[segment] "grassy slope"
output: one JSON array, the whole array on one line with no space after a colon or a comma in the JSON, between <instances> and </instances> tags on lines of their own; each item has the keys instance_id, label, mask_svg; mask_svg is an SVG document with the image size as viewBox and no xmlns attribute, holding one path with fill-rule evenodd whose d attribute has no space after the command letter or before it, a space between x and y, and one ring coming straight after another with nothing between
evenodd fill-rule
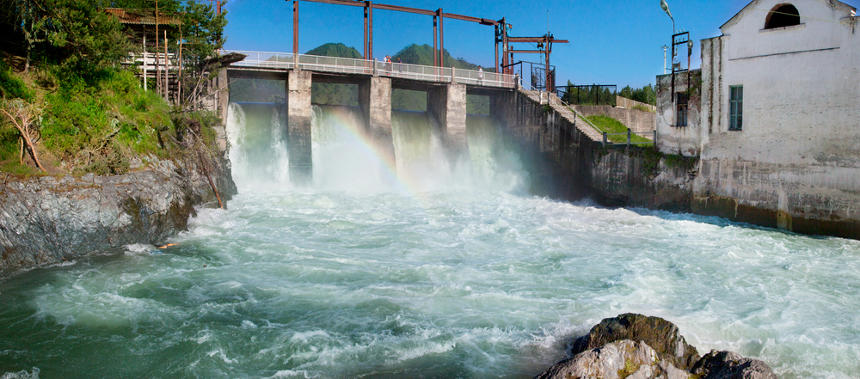
<instances>
[{"instance_id":1,"label":"grassy slope","mask_svg":"<svg viewBox=\"0 0 860 379\"><path fill-rule=\"evenodd\" d=\"M209 113L185 113L178 115L171 114L170 106L153 91L143 91L133 73L124 70L106 69L85 73L63 71L59 66L32 68L29 74L15 72L6 66L0 68L0 106L11 107L27 104L36 111L38 132L36 146L40 160L50 174L59 173L83 174L90 172L98 174L123 174L133 169L136 163L146 163L149 157L169 158L185 152L172 141L183 139L177 131L190 127L208 144L215 134L209 126L217 122L217 117ZM0 171L20 175L42 174L28 157L20 159L20 136L6 115L0 116Z\"/></svg>"},{"instance_id":2,"label":"grassy slope","mask_svg":"<svg viewBox=\"0 0 860 379\"><path fill-rule=\"evenodd\" d=\"M605 132L609 134L619 133L623 133L623 135L609 135L608 138L611 142L618 143L627 143L627 138L626 134L628 129L624 124L613 118L602 115L594 115L594 116L585 117L602 132ZM638 143L652 143L652 141L646 138L633 134L631 137L631 142Z\"/></svg>"}]
</instances>

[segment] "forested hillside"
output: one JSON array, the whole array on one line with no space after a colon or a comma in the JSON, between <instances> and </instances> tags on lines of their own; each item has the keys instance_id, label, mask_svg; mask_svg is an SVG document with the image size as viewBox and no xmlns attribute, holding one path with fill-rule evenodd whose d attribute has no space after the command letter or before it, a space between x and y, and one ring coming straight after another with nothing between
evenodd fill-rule
<instances>
[{"instance_id":1,"label":"forested hillside","mask_svg":"<svg viewBox=\"0 0 860 379\"><path fill-rule=\"evenodd\" d=\"M175 44L181 35L184 42L183 71L178 77L184 96L172 106L150 87L146 92L134 74L139 68L126 62L128 55L140 51L133 34L108 8L121 8L130 14L155 15L150 2L145 0L1 0L0 5L0 144L0 168L3 172L25 175L41 172L54 173L74 173L121 174L145 165L149 156L171 157L177 152L174 141L182 140L183 131L193 130L196 136L215 136L205 126L216 122L215 115L189 111L206 60L214 56L224 41L222 34L226 21L225 14L216 15L211 5L177 0L160 0L159 16L174 20L167 36Z\"/></svg>"}]
</instances>

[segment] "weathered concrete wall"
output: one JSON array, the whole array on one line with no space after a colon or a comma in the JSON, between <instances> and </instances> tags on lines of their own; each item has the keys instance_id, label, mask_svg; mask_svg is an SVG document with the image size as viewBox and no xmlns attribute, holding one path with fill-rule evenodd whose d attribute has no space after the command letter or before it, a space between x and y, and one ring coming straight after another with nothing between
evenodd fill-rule
<instances>
[{"instance_id":1,"label":"weathered concrete wall","mask_svg":"<svg viewBox=\"0 0 860 379\"><path fill-rule=\"evenodd\" d=\"M468 146L466 136L466 85L462 84L449 84L428 92L428 110L437 121L442 129L444 141L452 157L452 162L457 162L457 157L468 152Z\"/></svg>"},{"instance_id":2,"label":"weathered concrete wall","mask_svg":"<svg viewBox=\"0 0 860 379\"><path fill-rule=\"evenodd\" d=\"M676 154L688 157L699 157L701 150L700 96L701 70L694 70L689 73L689 80L693 85L692 90L688 82L688 73L675 74L674 93L672 91L672 74L658 76L656 85L657 97L656 127L657 133L657 147L659 151L668 154ZM688 94L688 103L687 126L677 126L677 94Z\"/></svg>"},{"instance_id":3,"label":"weathered concrete wall","mask_svg":"<svg viewBox=\"0 0 860 379\"><path fill-rule=\"evenodd\" d=\"M527 92L511 92L491 97L490 112L504 130L503 134L511 149L519 152L524 165L530 174L532 184L531 193L567 200L577 200L591 195L590 187L591 183L592 153L598 144L581 130L582 122L577 125L556 111L551 105Z\"/></svg>"},{"instance_id":4,"label":"weathered concrete wall","mask_svg":"<svg viewBox=\"0 0 860 379\"><path fill-rule=\"evenodd\" d=\"M700 214L721 216L732 220L808 234L821 234L860 239L860 191L857 179L860 175L860 169L844 167L779 164L729 159L711 159L700 161L701 176L694 181L693 212Z\"/></svg>"},{"instance_id":5,"label":"weathered concrete wall","mask_svg":"<svg viewBox=\"0 0 860 379\"><path fill-rule=\"evenodd\" d=\"M391 167L395 167L395 157L392 133L392 123L391 114L392 94L391 79L383 77L371 77L359 85L359 103L363 114L366 127L368 132L373 140L379 145L382 150L386 152L386 158Z\"/></svg>"},{"instance_id":6,"label":"weathered concrete wall","mask_svg":"<svg viewBox=\"0 0 860 379\"><path fill-rule=\"evenodd\" d=\"M573 108L578 112L584 116L602 115L613 118L617 120L635 132L646 138L654 138L649 134L655 130L655 122L656 114L654 113L631 109L609 106L594 106L574 105Z\"/></svg>"},{"instance_id":7,"label":"weathered concrete wall","mask_svg":"<svg viewBox=\"0 0 860 379\"><path fill-rule=\"evenodd\" d=\"M650 148L605 149L595 153L595 163L592 174L592 190L596 201L601 204L611 206L632 206L682 212L689 212L691 208L693 181L697 174L697 160L693 158L683 158L675 157L668 159L655 152Z\"/></svg>"},{"instance_id":8,"label":"weathered concrete wall","mask_svg":"<svg viewBox=\"0 0 860 379\"><path fill-rule=\"evenodd\" d=\"M620 96L616 96L616 106L625 108L629 109L633 109L635 107L643 107L652 111L652 112L656 112L656 106L649 104L637 101Z\"/></svg>"},{"instance_id":9,"label":"weathered concrete wall","mask_svg":"<svg viewBox=\"0 0 860 379\"><path fill-rule=\"evenodd\" d=\"M311 183L313 179L312 150L312 117L311 94L312 76L311 71L293 70L288 73L286 99L288 111L288 144L290 176L291 182L298 185L305 185Z\"/></svg>"}]
</instances>

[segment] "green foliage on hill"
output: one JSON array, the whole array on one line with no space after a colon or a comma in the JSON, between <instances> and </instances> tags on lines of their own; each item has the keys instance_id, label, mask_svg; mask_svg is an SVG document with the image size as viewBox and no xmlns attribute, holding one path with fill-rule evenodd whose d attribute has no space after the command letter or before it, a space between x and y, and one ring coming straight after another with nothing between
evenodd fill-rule
<instances>
[{"instance_id":1,"label":"green foliage on hill","mask_svg":"<svg viewBox=\"0 0 860 379\"><path fill-rule=\"evenodd\" d=\"M0 61L0 98L9 99L13 99L17 98L26 101L32 101L33 95L32 91L26 85L21 78L13 74L10 68L4 61Z\"/></svg>"},{"instance_id":2,"label":"green foliage on hill","mask_svg":"<svg viewBox=\"0 0 860 379\"><path fill-rule=\"evenodd\" d=\"M141 90L137 80L130 72L124 71L105 70L99 73L99 79L85 78L72 72L62 72L63 79L57 92L47 94L46 106L41 127L42 141L47 149L70 166L82 171L103 174L119 174L128 171L131 158L140 155L166 155L159 147L156 129L170 126L169 106L154 92Z\"/></svg>"},{"instance_id":3,"label":"green foliage on hill","mask_svg":"<svg viewBox=\"0 0 860 379\"><path fill-rule=\"evenodd\" d=\"M173 109L157 93L144 91L132 72L138 69L121 65L130 52L140 51L130 30L104 8L123 8L130 14L144 16L153 14L153 3L148 0L2 0L0 11L0 52L4 59L0 66L0 107L11 114L0 113L0 167L3 171L24 174L34 172L32 163L21 158L21 142L27 134L34 142L34 148L49 173L66 172L78 173L119 174L126 172L139 162L145 164L149 156L170 157L186 153L190 145L186 137L183 148L177 148L184 136L177 133L174 124L190 118L203 120L207 128L218 121L207 114L192 114ZM167 28L170 49L176 52L180 35L184 41L183 56L182 94L187 97L199 95L192 90L204 79L201 63L215 55L224 42L222 35L226 14L216 15L211 5L179 0L159 0L159 14L175 19L177 27ZM198 128L195 132L204 140L209 131ZM25 131L16 130L15 125L25 125ZM10 62L14 70L7 68Z\"/></svg>"},{"instance_id":4,"label":"green foliage on hill","mask_svg":"<svg viewBox=\"0 0 860 379\"><path fill-rule=\"evenodd\" d=\"M342 43L327 43L311 50L305 54L309 55L350 58L359 59L363 58L359 51L352 47L349 47Z\"/></svg>"},{"instance_id":5,"label":"green foliage on hill","mask_svg":"<svg viewBox=\"0 0 860 379\"><path fill-rule=\"evenodd\" d=\"M634 89L629 86L624 87L619 93L618 95L629 99L652 105L656 105L656 90L649 84L641 88Z\"/></svg>"}]
</instances>

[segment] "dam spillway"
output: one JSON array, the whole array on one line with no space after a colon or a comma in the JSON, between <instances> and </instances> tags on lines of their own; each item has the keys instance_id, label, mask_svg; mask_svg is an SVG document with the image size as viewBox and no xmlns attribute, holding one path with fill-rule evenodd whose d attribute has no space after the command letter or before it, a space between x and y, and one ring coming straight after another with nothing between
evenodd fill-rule
<instances>
[{"instance_id":1,"label":"dam spillway","mask_svg":"<svg viewBox=\"0 0 860 379\"><path fill-rule=\"evenodd\" d=\"M419 113L395 112L392 125L395 151L407 144L418 153L391 169L351 130L357 111L341 107L315 107L313 125L319 149L313 187L292 187L284 164L283 135L276 134L284 119L270 105L231 105L228 129L240 193L225 210L201 209L187 232L170 241L178 245L161 251L152 246L128 246L121 256L87 258L66 265L24 273L0 285L0 373L39 370L44 377L177 377L292 378L412 377L531 378L564 357L565 344L604 318L629 311L658 316L676 323L687 340L701 350L724 349L765 360L781 378L853 377L860 354L860 331L853 320L860 303L860 291L853 280L860 267L860 242L835 238L814 238L727 222L722 219L638 209L605 209L586 201L568 204L525 194L530 179L519 167L518 153L496 144L491 122L481 118L466 120L470 155L452 164L435 145L431 120ZM325 162L350 168L334 172Z\"/></svg>"}]
</instances>

